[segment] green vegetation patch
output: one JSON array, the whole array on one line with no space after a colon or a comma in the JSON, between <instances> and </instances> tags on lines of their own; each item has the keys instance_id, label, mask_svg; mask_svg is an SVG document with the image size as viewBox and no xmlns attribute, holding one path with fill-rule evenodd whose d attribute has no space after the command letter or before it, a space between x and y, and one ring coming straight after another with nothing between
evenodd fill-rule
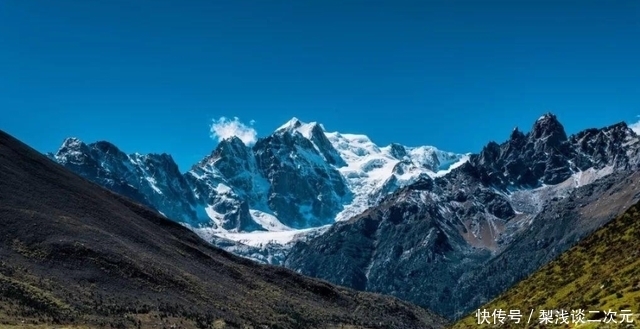
<instances>
[{"instance_id":1,"label":"green vegetation patch","mask_svg":"<svg viewBox=\"0 0 640 329\"><path fill-rule=\"evenodd\" d=\"M633 325L640 327L638 315L640 303L640 205L636 204L615 220L606 225L554 260L494 300L480 308L491 313L495 310L520 310L524 316L520 324L508 320L503 324L497 326L491 317L490 323L477 324L483 318L475 313L469 315L451 327L454 328L478 328L482 327L519 328L627 328L628 323L622 323L621 310L631 310ZM596 320L603 319L601 323L596 322L581 324L569 317L569 323L555 324L556 315L553 324L541 324L539 316L541 310L584 310L586 320ZM616 312L615 321L605 322L605 312ZM522 324L528 320L531 310L534 310L531 322L527 325Z\"/></svg>"}]
</instances>

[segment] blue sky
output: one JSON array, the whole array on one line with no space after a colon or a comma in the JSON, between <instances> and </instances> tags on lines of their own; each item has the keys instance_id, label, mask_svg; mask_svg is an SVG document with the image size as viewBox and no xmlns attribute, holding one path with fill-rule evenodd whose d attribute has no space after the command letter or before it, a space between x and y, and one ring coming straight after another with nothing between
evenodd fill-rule
<instances>
[{"instance_id":1,"label":"blue sky","mask_svg":"<svg viewBox=\"0 0 640 329\"><path fill-rule=\"evenodd\" d=\"M457 152L477 151L490 140L505 141L514 125L528 131L535 120L548 110L557 114L569 133L589 127L600 127L621 121L636 122L640 109L640 1L483 1L477 0L373 1L269 1L65 0L34 2L12 0L0 1L0 127L41 151L55 151L65 137L75 136L87 141L110 140L126 152L170 152L183 170L210 152L218 142L210 136L212 119L237 117L263 137L292 117L323 123L328 130L366 134L379 145L397 142L407 145L431 145Z\"/></svg>"}]
</instances>

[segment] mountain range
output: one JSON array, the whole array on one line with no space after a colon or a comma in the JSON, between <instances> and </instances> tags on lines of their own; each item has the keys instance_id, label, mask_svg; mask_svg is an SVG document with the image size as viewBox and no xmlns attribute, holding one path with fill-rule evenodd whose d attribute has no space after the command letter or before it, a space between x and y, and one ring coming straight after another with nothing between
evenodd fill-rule
<instances>
[{"instance_id":1,"label":"mountain range","mask_svg":"<svg viewBox=\"0 0 640 329\"><path fill-rule=\"evenodd\" d=\"M431 146L407 147L397 144L379 147L364 135L329 133L318 123L304 123L294 117L270 135L250 147L236 137L225 139L208 155L186 172L181 173L172 157L166 154L126 154L111 143L104 141L87 144L75 138L67 138L57 152L49 154L50 158L78 174L109 189L150 207L190 228L209 241L223 248L259 261L278 264L284 257L282 250L286 244L300 236L313 236L337 221L349 219L374 205L385 196L424 177L434 177L465 161L467 156L441 151Z\"/></svg>"},{"instance_id":2,"label":"mountain range","mask_svg":"<svg viewBox=\"0 0 640 329\"><path fill-rule=\"evenodd\" d=\"M211 245L186 228L164 217L149 208L80 177L0 130L0 222L2 229L0 243L0 327L5 328L247 328L442 328L446 321L435 314L397 299L334 286L326 282L305 277L284 268L261 264L233 255Z\"/></svg>"},{"instance_id":3,"label":"mountain range","mask_svg":"<svg viewBox=\"0 0 640 329\"><path fill-rule=\"evenodd\" d=\"M549 113L538 118L527 134L515 128L504 143L489 142L478 154L458 154L442 151L430 146L408 147L396 144L380 148L365 136L325 131L322 125L293 119L249 148L237 138L224 139L212 153L185 173L181 173L169 155L127 155L108 142L84 143L76 139L67 139L55 154L49 154L50 158L88 179L150 207L190 228L210 242L227 250L259 261L283 265L300 273L356 289L392 295L430 309L451 319L457 319L502 293L640 200L638 167L640 162L640 138L624 122L603 128L586 129L569 137L556 116Z\"/></svg>"}]
</instances>

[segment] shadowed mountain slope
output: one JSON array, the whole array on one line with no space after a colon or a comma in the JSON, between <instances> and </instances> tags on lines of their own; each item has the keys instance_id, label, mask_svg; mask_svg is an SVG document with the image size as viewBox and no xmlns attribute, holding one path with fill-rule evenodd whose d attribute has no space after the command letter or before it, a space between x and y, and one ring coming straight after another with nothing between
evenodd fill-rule
<instances>
[{"instance_id":1,"label":"shadowed mountain slope","mask_svg":"<svg viewBox=\"0 0 640 329\"><path fill-rule=\"evenodd\" d=\"M534 308L534 315L529 328L545 328L539 321L540 310L564 310L571 315L571 311L584 310L586 321L592 320L579 328L625 328L637 326L640 301L640 203L630 208L622 215L589 236L572 248L491 302L481 307L491 313L496 309L509 310L520 309L527 317ZM478 328L478 318L473 313L456 324L452 328ZM500 328L524 328L523 324L506 321ZM557 315L549 327L565 328L564 324L555 324L556 319L563 317ZM623 318L621 310L630 310L633 315L627 319ZM617 323L612 322L605 312L617 312L613 318ZM576 325L579 319L569 316L569 324ZM492 327L493 317L488 326L485 322L483 327ZM629 326L628 320L632 322L636 326Z\"/></svg>"},{"instance_id":2,"label":"shadowed mountain slope","mask_svg":"<svg viewBox=\"0 0 640 329\"><path fill-rule=\"evenodd\" d=\"M445 323L441 318L425 310L389 297L357 292L304 277L286 269L256 264L211 246L187 229L143 206L115 194L72 173L5 133L0 131L0 326L35 324L44 328L57 324L69 324L73 326L135 328L339 328L343 325L350 328L440 328Z\"/></svg>"},{"instance_id":3,"label":"shadowed mountain slope","mask_svg":"<svg viewBox=\"0 0 640 329\"><path fill-rule=\"evenodd\" d=\"M300 273L356 289L392 295L432 310L453 320L460 318L496 297L626 210L640 200L640 137L624 123L596 129L588 129L568 137L555 115L547 114L538 118L527 135L514 128L509 139L501 144L491 142L478 154L471 155L469 161L453 169L446 175L422 180L397 191L377 205L347 221L337 223L324 233L306 241L298 241L288 254L284 264Z\"/></svg>"}]
</instances>

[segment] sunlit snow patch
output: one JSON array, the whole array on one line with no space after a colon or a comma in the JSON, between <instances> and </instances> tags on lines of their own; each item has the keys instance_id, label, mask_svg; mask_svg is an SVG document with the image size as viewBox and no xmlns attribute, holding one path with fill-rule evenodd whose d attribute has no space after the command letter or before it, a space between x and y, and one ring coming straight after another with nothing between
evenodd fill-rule
<instances>
[{"instance_id":1,"label":"sunlit snow patch","mask_svg":"<svg viewBox=\"0 0 640 329\"><path fill-rule=\"evenodd\" d=\"M291 228L281 223L274 215L270 214L257 210L250 210L250 213L254 221L268 231L276 232L287 231L291 231Z\"/></svg>"},{"instance_id":2,"label":"sunlit snow patch","mask_svg":"<svg viewBox=\"0 0 640 329\"><path fill-rule=\"evenodd\" d=\"M456 162L450 165L447 169L438 171L437 173L433 174L433 177L440 177L444 176L448 174L453 170L461 166L467 162L468 162L470 158L470 154L466 154L468 155L465 155Z\"/></svg>"},{"instance_id":3,"label":"sunlit snow patch","mask_svg":"<svg viewBox=\"0 0 640 329\"><path fill-rule=\"evenodd\" d=\"M248 246L257 247L264 247L268 245L273 244L284 246L299 239L322 232L328 229L330 225L323 226L298 230L294 230L275 232L270 232L260 231L237 233L221 232L211 228L190 228L207 241L214 241L216 237L218 237L234 241Z\"/></svg>"}]
</instances>

